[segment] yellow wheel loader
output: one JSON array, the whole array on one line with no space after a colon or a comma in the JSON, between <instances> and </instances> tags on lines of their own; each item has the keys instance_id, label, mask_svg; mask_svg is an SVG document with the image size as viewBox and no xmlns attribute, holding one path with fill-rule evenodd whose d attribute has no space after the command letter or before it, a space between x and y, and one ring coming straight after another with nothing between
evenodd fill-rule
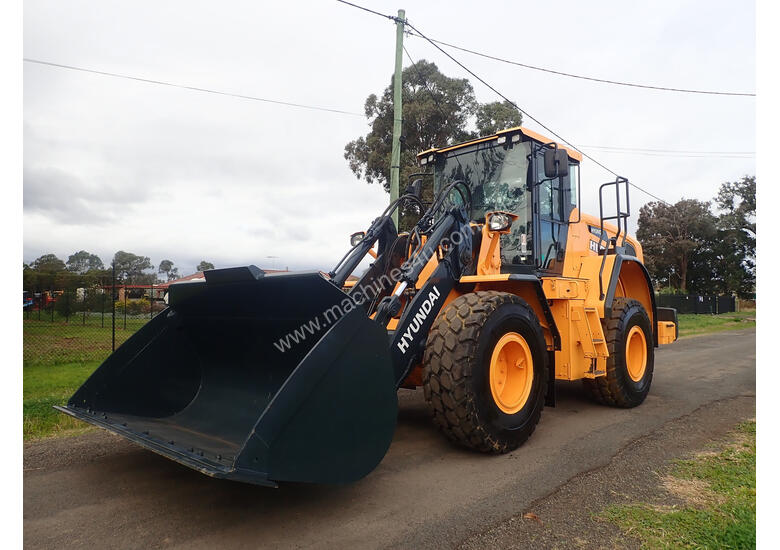
<instances>
[{"instance_id":1,"label":"yellow wheel loader","mask_svg":"<svg viewBox=\"0 0 780 550\"><path fill-rule=\"evenodd\" d=\"M346 483L365 477L382 460L392 440L397 416L397 389L422 386L435 423L452 442L483 452L504 453L519 447L534 431L544 406L554 406L556 380L580 380L596 401L618 407L635 407L645 400L653 377L654 347L677 340L676 311L657 307L639 242L627 235L628 183L623 177L600 186L600 217L580 213L579 154L522 127L418 155L418 160L434 188L431 204L423 203L418 179L364 231L352 235L351 248L331 272L267 274L253 266L205 271L205 280L171 285L168 306L113 353L59 411L104 428L210 476L272 486L280 482ZM400 204L421 214L413 229L399 233L391 217ZM369 256L373 261L359 278L349 277ZM613 210L605 214L604 192L614 193Z\"/></svg>"}]
</instances>

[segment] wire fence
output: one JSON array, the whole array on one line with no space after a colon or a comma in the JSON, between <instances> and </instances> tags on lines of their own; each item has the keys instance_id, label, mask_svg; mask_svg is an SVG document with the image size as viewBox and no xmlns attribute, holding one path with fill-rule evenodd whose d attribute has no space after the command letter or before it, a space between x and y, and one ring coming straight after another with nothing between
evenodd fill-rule
<instances>
[{"instance_id":1,"label":"wire fence","mask_svg":"<svg viewBox=\"0 0 780 550\"><path fill-rule=\"evenodd\" d=\"M659 294L656 298L657 305L661 307L668 307L676 309L679 314L716 314L729 313L737 311L737 303L735 297L731 296L723 296Z\"/></svg>"},{"instance_id":2,"label":"wire fence","mask_svg":"<svg viewBox=\"0 0 780 550\"><path fill-rule=\"evenodd\" d=\"M99 364L134 333L165 308L166 284L132 284L119 280L109 269L101 278L67 275L59 275L55 278L31 277L25 280L23 314L23 365L57 365L94 362ZM674 307L679 313L718 314L737 311L740 305L731 296L673 295L658 294L656 303L662 307Z\"/></svg>"},{"instance_id":3,"label":"wire fence","mask_svg":"<svg viewBox=\"0 0 780 550\"><path fill-rule=\"evenodd\" d=\"M164 295L168 285L145 284L125 284L113 279L100 281L89 286L73 286L60 289L53 288L45 289L31 285L24 290L23 319L23 365L53 365L102 361L135 332L166 307ZM73 284L79 284L74 278Z\"/></svg>"}]
</instances>

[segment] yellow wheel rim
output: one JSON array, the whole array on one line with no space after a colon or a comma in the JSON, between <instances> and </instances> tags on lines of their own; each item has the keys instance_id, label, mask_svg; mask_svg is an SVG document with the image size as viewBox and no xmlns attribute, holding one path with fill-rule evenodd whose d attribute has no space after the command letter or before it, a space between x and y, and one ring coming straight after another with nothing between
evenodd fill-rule
<instances>
[{"instance_id":1,"label":"yellow wheel rim","mask_svg":"<svg viewBox=\"0 0 780 550\"><path fill-rule=\"evenodd\" d=\"M628 374L633 381L638 382L644 377L647 364L647 346L644 333L639 326L633 326L629 332L626 343L625 357Z\"/></svg>"},{"instance_id":2,"label":"yellow wheel rim","mask_svg":"<svg viewBox=\"0 0 780 550\"><path fill-rule=\"evenodd\" d=\"M491 357L489 377L492 396L494 401L500 410L508 414L514 414L521 410L526 403L530 394L533 380L533 360L531 351L526 341L519 333L509 332L502 336L496 344Z\"/></svg>"}]
</instances>

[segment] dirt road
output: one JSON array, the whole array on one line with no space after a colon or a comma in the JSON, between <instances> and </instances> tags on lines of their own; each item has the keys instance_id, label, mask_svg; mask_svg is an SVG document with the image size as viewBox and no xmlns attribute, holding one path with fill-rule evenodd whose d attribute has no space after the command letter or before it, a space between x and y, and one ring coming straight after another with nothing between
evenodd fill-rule
<instances>
[{"instance_id":1,"label":"dirt road","mask_svg":"<svg viewBox=\"0 0 780 550\"><path fill-rule=\"evenodd\" d=\"M453 447L435 430L428 418L421 392L401 391L398 428L392 445L382 464L363 481L343 488L288 484L276 490L208 478L109 434L97 432L78 437L32 443L25 446L24 499L24 541L27 548L76 547L165 548L392 548L455 547L521 513L531 503L549 495L575 476L607 466L612 457L632 447L632 443L669 425L687 422L698 434L706 434L710 423L719 424L750 412L755 394L755 330L740 330L687 339L657 350L655 378L649 398L638 409L620 410L591 404L577 384L560 384L558 407L545 409L536 432L523 447L505 456L486 456ZM724 404L739 396L740 409ZM709 407L709 415L690 414Z\"/></svg>"}]
</instances>

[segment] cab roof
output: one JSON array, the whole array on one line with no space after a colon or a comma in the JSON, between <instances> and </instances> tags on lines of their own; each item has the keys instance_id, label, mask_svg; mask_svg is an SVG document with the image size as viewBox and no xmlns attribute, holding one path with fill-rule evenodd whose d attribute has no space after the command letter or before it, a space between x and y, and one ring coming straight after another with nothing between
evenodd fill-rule
<instances>
[{"instance_id":1,"label":"cab roof","mask_svg":"<svg viewBox=\"0 0 780 550\"><path fill-rule=\"evenodd\" d=\"M418 161L427 155L438 153L444 153L474 144L493 140L503 136L507 136L517 134L521 134L542 144L550 144L556 142L532 130L519 126L500 131L493 135L488 136L441 148L433 148L419 153L417 156ZM558 148L566 151L569 158L577 162L581 162L583 154L573 149L560 144L556 144Z\"/></svg>"}]
</instances>

